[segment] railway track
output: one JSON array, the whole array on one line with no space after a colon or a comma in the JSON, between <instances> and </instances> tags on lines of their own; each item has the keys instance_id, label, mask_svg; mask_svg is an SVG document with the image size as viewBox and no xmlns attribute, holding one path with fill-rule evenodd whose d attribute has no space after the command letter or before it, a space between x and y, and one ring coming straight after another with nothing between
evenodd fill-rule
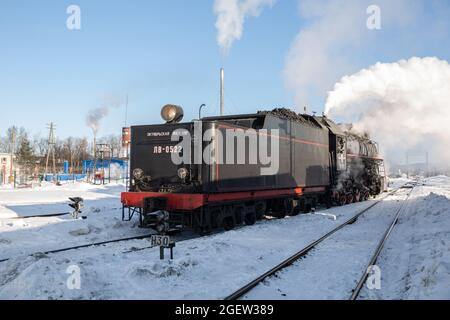
<instances>
[{"instance_id":1,"label":"railway track","mask_svg":"<svg viewBox=\"0 0 450 320\"><path fill-rule=\"evenodd\" d=\"M115 239L106 241L92 243L81 245L52 250L42 252L42 251L29 254L26 256L31 256L42 253L45 254L50 254L63 252L85 248L91 247L100 246L112 243L123 242L132 240L136 240L145 239L150 237L154 234L145 234L147 235L143 235L131 237ZM12 259L13 258L3 258L5 259L0 259L0 263L8 261Z\"/></svg>"},{"instance_id":2,"label":"railway track","mask_svg":"<svg viewBox=\"0 0 450 320\"><path fill-rule=\"evenodd\" d=\"M8 218L5 219L10 220L18 220L36 218L44 218L55 217L59 217L63 216L70 215L73 213L71 212L62 212L60 213L45 214L39 215L20 216Z\"/></svg>"},{"instance_id":3,"label":"railway track","mask_svg":"<svg viewBox=\"0 0 450 320\"><path fill-rule=\"evenodd\" d=\"M414 189L417 185L417 181L414 185L411 185L411 189L407 196L405 200L397 211L396 210L395 216L392 222L387 229L380 240L367 266L356 287L352 290L352 294L349 300L357 300L362 289L370 273L370 271L375 264L383 249L396 224L398 223L401 213L403 212L407 202L409 199Z\"/></svg>"},{"instance_id":4,"label":"railway track","mask_svg":"<svg viewBox=\"0 0 450 320\"><path fill-rule=\"evenodd\" d=\"M115 239L111 240L92 243L57 249L52 250L35 252L25 256L32 256L38 254L51 254L63 252L80 249L92 247L100 246L112 243L124 242L134 240L146 239L150 237L156 233L148 234L130 237ZM157 246L147 246L140 248L135 248L121 252L125 254L128 253L132 253L136 252L151 249ZM185 236L179 236L175 237L175 241L179 242L192 239L199 236L195 235L189 234ZM0 259L0 263L8 261L14 258L3 258L5 259Z\"/></svg>"},{"instance_id":5,"label":"railway track","mask_svg":"<svg viewBox=\"0 0 450 320\"><path fill-rule=\"evenodd\" d=\"M19 216L15 217L5 218L5 220L19 220L35 218L42 218L59 217L64 216L71 215L74 213L72 212L59 212L61 213L42 214L33 215L23 216ZM122 209L120 208L110 208L109 211L120 210Z\"/></svg>"},{"instance_id":6,"label":"railway track","mask_svg":"<svg viewBox=\"0 0 450 320\"><path fill-rule=\"evenodd\" d=\"M280 271L290 266L301 258L305 256L313 249L337 232L347 226L356 222L358 218L382 202L387 198L395 194L399 191L409 187L410 182L390 192L386 195L358 213L354 216L305 247L276 266L253 280L244 286L240 288L231 294L224 298L224 300L238 300L269 277L273 276ZM380 244L371 260L376 260L375 254L379 255L383 246L393 227L398 220L399 214L403 207L402 205L395 216L395 218L389 229L390 231L385 233L384 238L383 245ZM366 271L363 275L358 283L358 287L353 290L352 299L354 295L357 297L368 276L367 268ZM411 192L407 195L409 197L415 185L412 185Z\"/></svg>"}]
</instances>

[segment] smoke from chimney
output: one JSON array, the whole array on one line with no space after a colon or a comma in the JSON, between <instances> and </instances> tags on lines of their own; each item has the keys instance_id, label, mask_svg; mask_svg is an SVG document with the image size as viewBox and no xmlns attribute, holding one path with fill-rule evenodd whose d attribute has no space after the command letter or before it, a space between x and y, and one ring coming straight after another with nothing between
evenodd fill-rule
<instances>
[{"instance_id":1,"label":"smoke from chimney","mask_svg":"<svg viewBox=\"0 0 450 320\"><path fill-rule=\"evenodd\" d=\"M258 17L265 6L272 6L277 0L215 0L214 7L214 12L217 16L216 27L218 32L217 39L218 44L223 54L227 55L235 40L240 40L243 34L245 20L249 17Z\"/></svg>"},{"instance_id":2,"label":"smoke from chimney","mask_svg":"<svg viewBox=\"0 0 450 320\"><path fill-rule=\"evenodd\" d=\"M100 106L89 111L86 117L86 125L93 130L94 135L97 135L98 131L100 127L101 120L106 117L107 117L111 109L119 107L125 103L125 99L120 97L110 95L106 95L101 97L100 102Z\"/></svg>"},{"instance_id":3,"label":"smoke from chimney","mask_svg":"<svg viewBox=\"0 0 450 320\"><path fill-rule=\"evenodd\" d=\"M347 122L354 122L354 129L363 132L367 132L379 143L387 159L402 164L407 151L411 154L423 154L430 150L430 160L437 164L450 161L450 135L448 127L450 120L450 63L434 57L419 58L415 57L408 60L402 60L395 63L378 63L353 75L343 77L335 86L333 91L329 92L326 104L326 115Z\"/></svg>"}]
</instances>

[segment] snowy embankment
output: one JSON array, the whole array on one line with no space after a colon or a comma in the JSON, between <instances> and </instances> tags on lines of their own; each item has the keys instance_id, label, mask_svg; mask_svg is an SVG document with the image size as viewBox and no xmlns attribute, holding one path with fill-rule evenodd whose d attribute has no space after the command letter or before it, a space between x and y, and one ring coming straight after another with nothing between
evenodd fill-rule
<instances>
[{"instance_id":1,"label":"snowy embankment","mask_svg":"<svg viewBox=\"0 0 450 320\"><path fill-rule=\"evenodd\" d=\"M134 251L151 244L146 240L135 240L53 254L28 257L17 253L43 251L49 247L56 248L80 238L82 242L112 235L132 236L145 231L132 227L135 223L120 223L120 210L112 210L119 206L118 190L88 187L79 193L91 198L90 208L101 208L100 212L93 212L85 221L69 221L59 218L44 225L39 221L25 221L33 226L8 226L10 220L0 217L3 225L0 230L0 239L10 240L0 244L2 253L14 259L0 264L0 298L7 299L218 299L223 298L289 256L371 204L367 202L321 211L337 215L337 221L322 215L301 215L280 220L262 221L253 226L177 243L174 260L159 261L159 248ZM426 181L426 186L420 186L413 193L408 209L379 263L383 273L381 290L362 294L369 298L422 298L433 297L450 298L448 287L448 276L450 217L450 178L438 177ZM349 290L355 283L372 251L367 252L367 245L377 241L381 229L386 227L404 195L399 194L384 201L352 225L340 231L329 241L313 251L304 259L281 274L279 278L286 280L284 284L271 279L248 297L289 299L302 298L346 298ZM67 272L75 267L80 269L80 289L68 289L67 282L70 276ZM11 201L7 193L0 192L0 201L5 210L11 210ZM88 227L91 234L74 236L69 231ZM101 230L98 234L93 231L96 225ZM32 244L32 250L27 250L26 244ZM399 264L396 257L402 262L399 268L394 268ZM427 291L433 294L418 294ZM401 238L395 241L395 234ZM420 262L426 267L420 269Z\"/></svg>"},{"instance_id":2,"label":"snowy embankment","mask_svg":"<svg viewBox=\"0 0 450 320\"><path fill-rule=\"evenodd\" d=\"M87 183L69 183L60 187L50 184L45 184L41 187L31 189L11 190L0 190L0 260L5 258L42 251L46 251L93 242L97 242L145 233L145 230L139 230L136 223L121 222L121 212L120 193L125 189L124 185L95 186ZM44 217L24 219L21 217L69 212L73 210L69 206L69 197L81 197L85 199L85 207L83 212L88 216L88 220L74 220L70 215L59 217Z\"/></svg>"},{"instance_id":3,"label":"snowy embankment","mask_svg":"<svg viewBox=\"0 0 450 320\"><path fill-rule=\"evenodd\" d=\"M382 271L382 290L363 290L363 298L371 299L450 299L450 178L442 176L422 180L423 185L416 188L406 210L401 217L380 258L378 264Z\"/></svg>"},{"instance_id":4,"label":"snowy embankment","mask_svg":"<svg viewBox=\"0 0 450 320\"><path fill-rule=\"evenodd\" d=\"M401 218L384 248L378 262L380 280L379 285L364 286L360 299L450 299L450 177L436 177L423 180L412 192L409 200L405 202L409 189L401 190L394 196L387 199L359 219L357 223L346 228L321 244L303 260L297 262L291 267L280 272L276 278L271 278L248 294L247 299L348 299L367 265L378 244L399 208L402 213Z\"/></svg>"}]
</instances>

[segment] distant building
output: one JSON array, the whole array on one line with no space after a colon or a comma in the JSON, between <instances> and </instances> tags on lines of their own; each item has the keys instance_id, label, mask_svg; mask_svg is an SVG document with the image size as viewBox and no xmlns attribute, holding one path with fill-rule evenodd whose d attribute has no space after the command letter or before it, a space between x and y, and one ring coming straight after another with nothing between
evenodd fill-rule
<instances>
[{"instance_id":1,"label":"distant building","mask_svg":"<svg viewBox=\"0 0 450 320\"><path fill-rule=\"evenodd\" d=\"M9 183L10 179L10 178L13 174L14 170L13 165L13 161L14 157L10 154L4 153L0 153L0 185Z\"/></svg>"}]
</instances>

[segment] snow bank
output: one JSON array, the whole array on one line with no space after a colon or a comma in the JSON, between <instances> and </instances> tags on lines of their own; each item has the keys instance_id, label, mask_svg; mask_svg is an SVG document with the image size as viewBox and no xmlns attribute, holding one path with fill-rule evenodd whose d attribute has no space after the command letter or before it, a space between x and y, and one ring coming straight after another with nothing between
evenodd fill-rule
<instances>
[{"instance_id":1,"label":"snow bank","mask_svg":"<svg viewBox=\"0 0 450 320\"><path fill-rule=\"evenodd\" d=\"M387 244L379 262L383 278L381 290L367 290L363 293L365 298L376 299L450 299L450 178L445 176L439 176L423 180L424 185L416 188L409 204Z\"/></svg>"}]
</instances>

